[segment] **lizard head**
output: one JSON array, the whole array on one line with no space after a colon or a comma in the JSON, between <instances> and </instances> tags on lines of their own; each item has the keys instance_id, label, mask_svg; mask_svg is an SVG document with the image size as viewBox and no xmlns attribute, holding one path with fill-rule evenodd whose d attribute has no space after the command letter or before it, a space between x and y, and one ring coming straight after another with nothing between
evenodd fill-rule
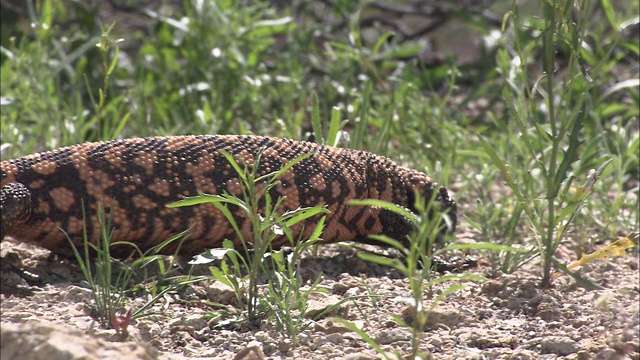
<instances>
[{"instance_id":1,"label":"lizard head","mask_svg":"<svg viewBox=\"0 0 640 360\"><path fill-rule=\"evenodd\" d=\"M446 234L455 232L457 221L457 205L455 201L449 194L446 188L442 186L438 188L435 182L426 181L415 184L408 183L407 190L407 205L410 210L416 214L425 211L434 216L436 211L440 211L443 217L440 234L437 242L443 242Z\"/></svg>"}]
</instances>

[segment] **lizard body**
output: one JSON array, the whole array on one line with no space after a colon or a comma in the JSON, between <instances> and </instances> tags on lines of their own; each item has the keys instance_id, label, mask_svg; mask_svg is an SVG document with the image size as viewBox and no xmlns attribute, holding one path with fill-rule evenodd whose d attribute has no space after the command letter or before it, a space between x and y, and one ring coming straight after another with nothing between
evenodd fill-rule
<instances>
[{"instance_id":1,"label":"lizard body","mask_svg":"<svg viewBox=\"0 0 640 360\"><path fill-rule=\"evenodd\" d=\"M211 204L173 208L164 206L199 193L241 195L240 181L237 174L220 151L228 151L238 163L251 166L258 151L263 151L258 170L259 175L277 171L288 162L303 154L312 153L279 177L279 183L273 190L273 198L284 196L280 212L324 204L329 211L322 237L322 242L364 241L369 234L386 234L401 241L410 230L409 221L386 210L371 207L347 206L350 199L379 199L389 201L415 211L415 190L426 199L435 198L455 229L456 205L444 188L437 188L437 184L424 173L399 166L390 159L366 152L319 145L308 142L261 136L202 135L138 138L81 144L1 162L0 206L2 218L0 239L8 235L19 240L33 242L58 254L68 256L72 253L63 229L77 246L82 244L83 224L86 219L88 238L94 243L99 233L98 211L102 206L106 214L112 213L112 241L126 241L134 243L144 251L189 228L191 236L180 246L180 253L191 255L220 246L225 238L231 239L237 248L243 247L224 215ZM245 238L250 238L251 227L244 214L236 209L234 215ZM295 235L310 235L314 228L313 218L293 229ZM130 253L131 249L114 247L113 256L123 256ZM289 243L283 237L273 242L274 249ZM162 253L173 254L176 246L167 246ZM86 214L83 221L83 206Z\"/></svg>"}]
</instances>

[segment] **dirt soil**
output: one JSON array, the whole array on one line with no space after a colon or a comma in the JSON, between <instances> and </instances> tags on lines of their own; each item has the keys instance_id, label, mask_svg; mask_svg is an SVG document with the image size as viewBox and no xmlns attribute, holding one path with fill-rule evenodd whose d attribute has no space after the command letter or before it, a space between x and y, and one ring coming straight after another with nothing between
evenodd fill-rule
<instances>
[{"instance_id":1,"label":"dirt soil","mask_svg":"<svg viewBox=\"0 0 640 360\"><path fill-rule=\"evenodd\" d=\"M102 329L89 314L93 295L83 284L81 272L74 261L60 259L37 247L6 239L2 244L2 255L9 258L19 258L24 269L40 276L47 284L30 287L13 272L3 271L1 299L1 359L283 359L372 359L383 358L354 332L332 320L332 316L340 316L350 320L373 338L391 356L408 356L411 348L411 332L393 321L392 314L407 318L411 315L411 306L397 298L409 295L407 280L398 272L362 261L353 248L334 245L323 246L317 255L307 254L301 265L303 277L311 280L322 274L321 286L329 291L314 297L311 306L319 311L348 297L361 297L344 303L329 316L312 323L299 337L300 344L296 346L282 334L266 324L244 329L216 329L218 318L208 319L203 315L219 310L202 304L208 301L233 304L233 295L228 288L210 280L192 285L180 294L166 297L154 307L154 315L134 320L129 327L127 336L118 335L114 329ZM435 306L422 337L421 348L435 359L639 359L639 260L635 254L590 265L583 270L583 275L605 289L588 291L579 287L569 277L561 276L548 289L540 288L539 263L533 262L514 274L495 274L481 258L479 267L470 271L488 277L486 282L470 285L465 289L447 297ZM145 298L132 298L133 307L143 305ZM458 242L474 234L458 234ZM441 293L445 287L437 286L433 295Z\"/></svg>"}]
</instances>

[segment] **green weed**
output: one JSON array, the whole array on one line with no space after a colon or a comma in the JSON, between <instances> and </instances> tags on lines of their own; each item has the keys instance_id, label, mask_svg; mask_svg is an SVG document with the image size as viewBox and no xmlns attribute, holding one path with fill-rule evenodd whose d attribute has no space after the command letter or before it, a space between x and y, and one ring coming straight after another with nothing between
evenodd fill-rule
<instances>
[{"instance_id":1,"label":"green weed","mask_svg":"<svg viewBox=\"0 0 640 360\"><path fill-rule=\"evenodd\" d=\"M83 254L79 252L69 236L67 238L86 281L93 294L95 307L95 315L98 321L103 328L108 328L112 326L112 322L116 317L117 312L125 308L126 298L122 287L126 286L131 278L131 272L120 272L116 277L115 281L112 281L113 271L113 262L110 255L111 223L111 213L106 219L104 209L98 211L98 217L100 233L95 244L91 244L88 238L87 233L86 218L83 207L83 247ZM95 264L95 275L92 269L91 264ZM95 251L95 257L91 255L91 251Z\"/></svg>"},{"instance_id":2,"label":"green weed","mask_svg":"<svg viewBox=\"0 0 640 360\"><path fill-rule=\"evenodd\" d=\"M515 144L516 156L524 162L524 171L512 162L504 161L485 137L480 137L481 144L517 199L516 210L524 213L534 232L533 236L537 252L542 258L542 283L545 287L549 284L554 253L566 236L570 226L584 205L594 183L601 175L612 159L606 156L591 157L590 165L598 167L598 171L590 170L585 191L576 197L569 194L574 180L588 170L586 166L575 167L585 146L590 150L596 146L594 141L590 142L583 140L585 124L593 110L590 101L596 88L591 76L597 76L606 59L594 64L594 70L590 72L585 71L583 41L587 35L588 1L578 12L577 21L572 17L575 10L573 6L563 6L558 2L543 2L542 7L543 16L542 21L531 21L530 26L541 34L534 38L523 32L523 22L530 19L521 17L516 6L506 14L503 29L507 26L507 19L514 25L508 28L514 32L515 44L512 57L507 50L499 50L499 65L502 73L506 76L503 94L514 124L517 137L511 135L509 140ZM542 59L541 75L532 77L529 67L531 55L539 52ZM558 48L562 54L565 58L559 59ZM559 67L564 68L562 73L556 72Z\"/></svg>"},{"instance_id":3,"label":"green weed","mask_svg":"<svg viewBox=\"0 0 640 360\"><path fill-rule=\"evenodd\" d=\"M307 321L305 317L308 297L311 293L322 291L318 288L319 278L307 288L303 290L304 283L295 267L303 252L317 241L324 228L324 215L328 211L323 207L302 208L284 212L280 210L283 198L272 198L271 191L278 183L278 177L312 154L303 154L284 165L281 169L265 174L260 174L259 169L262 152L257 153L252 165L238 163L232 154L220 151L238 175L242 193L233 195L226 192L221 195L210 195L204 194L167 205L171 207L188 206L210 203L223 213L233 228L248 257L244 257L226 240L224 250L208 254L211 259L228 257L234 266L232 271L224 260L219 268L211 268L212 277L231 287L242 306L246 306L246 318L250 321L256 321L264 315L274 319L276 327L287 334L295 341L298 333L306 326ZM320 217L311 236L307 240L293 236L292 227L316 217ZM248 219L251 225L251 237L247 239L241 231L230 206L239 209ZM288 239L294 251L286 257L283 252L273 251L272 242L281 235ZM260 284L262 274L266 277L267 285L263 294ZM247 274L242 276L240 264L246 268ZM199 264L204 261L200 257Z\"/></svg>"},{"instance_id":4,"label":"green weed","mask_svg":"<svg viewBox=\"0 0 640 360\"><path fill-rule=\"evenodd\" d=\"M350 201L351 206L375 206L402 216L411 221L415 228L414 232L408 236L406 244L383 235L372 235L371 238L398 250L403 254L404 258L391 258L369 253L358 253L359 257L367 261L396 269L406 276L409 282L410 296L400 299L412 307L414 313L412 323L408 323L399 316L391 315L398 324L411 330L412 334L411 359L422 358L426 356L420 349L421 334L427 323L429 311L423 300L425 292L431 298L433 287L439 284L450 283L449 287L433 299L431 308L435 307L441 300L452 293L465 287L460 283L485 280L482 276L471 274L452 274L434 278L433 266L434 256L455 249L465 249L487 247L495 249L496 245L482 244L448 245L434 251L434 246L446 223L444 220L447 215L431 209L437 202L433 201L426 202L417 195L416 207L420 214L414 214L402 207L397 205L378 200L366 200ZM342 319L334 319L357 333L387 359L387 354L378 346L372 343L373 339L360 330L354 330L355 326L346 320Z\"/></svg>"},{"instance_id":5,"label":"green weed","mask_svg":"<svg viewBox=\"0 0 640 360\"><path fill-rule=\"evenodd\" d=\"M185 276L180 276L163 285L171 271L166 269L163 265L166 256L156 255L160 250L171 243L182 239L186 232L176 235L144 253L139 250L135 244L127 242L111 242L112 223L112 213L106 214L103 208L98 210L97 215L99 235L95 244L91 243L88 238L85 212L83 207L83 245L81 253L67 234L67 238L86 282L93 295L94 301L93 314L103 328L114 327L118 334L127 335L127 327L133 319L149 315L145 311L163 298L166 294L177 291L186 284L202 279ZM124 316L118 314L128 308L128 295L144 288L149 290L152 296L144 305L137 309L129 308ZM115 246L130 246L136 253L136 259L132 261L122 261L111 257L111 249ZM156 279L148 278L146 271L150 264L158 264L160 277ZM142 272L144 276L137 278L137 274Z\"/></svg>"}]
</instances>

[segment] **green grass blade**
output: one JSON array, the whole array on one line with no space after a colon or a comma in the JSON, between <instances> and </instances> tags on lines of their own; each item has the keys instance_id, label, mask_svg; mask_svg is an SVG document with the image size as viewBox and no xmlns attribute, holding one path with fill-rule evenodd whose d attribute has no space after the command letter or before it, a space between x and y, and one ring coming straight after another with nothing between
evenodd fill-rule
<instances>
[{"instance_id":1,"label":"green grass blade","mask_svg":"<svg viewBox=\"0 0 640 360\"><path fill-rule=\"evenodd\" d=\"M312 126L315 137L315 142L319 144L326 144L324 138L322 129L321 122L319 107L319 100L316 92L312 92Z\"/></svg>"},{"instance_id":2,"label":"green grass blade","mask_svg":"<svg viewBox=\"0 0 640 360\"><path fill-rule=\"evenodd\" d=\"M381 200L375 199L366 199L364 200L351 200L347 202L347 205L352 206L367 206L376 207L391 211L404 217L410 220L415 221L417 216L405 208L401 206Z\"/></svg>"},{"instance_id":3,"label":"green grass blade","mask_svg":"<svg viewBox=\"0 0 640 360\"><path fill-rule=\"evenodd\" d=\"M361 329L353 323L344 319L340 318L333 318L332 320L337 323L341 324L351 331L356 333L362 339L376 350L384 359L391 360L391 359L378 343L366 333Z\"/></svg>"},{"instance_id":4,"label":"green grass blade","mask_svg":"<svg viewBox=\"0 0 640 360\"><path fill-rule=\"evenodd\" d=\"M338 135L340 130L341 121L340 123L340 108L335 106L332 109L332 113L329 131L326 144L332 146L337 146L339 141Z\"/></svg>"}]
</instances>

